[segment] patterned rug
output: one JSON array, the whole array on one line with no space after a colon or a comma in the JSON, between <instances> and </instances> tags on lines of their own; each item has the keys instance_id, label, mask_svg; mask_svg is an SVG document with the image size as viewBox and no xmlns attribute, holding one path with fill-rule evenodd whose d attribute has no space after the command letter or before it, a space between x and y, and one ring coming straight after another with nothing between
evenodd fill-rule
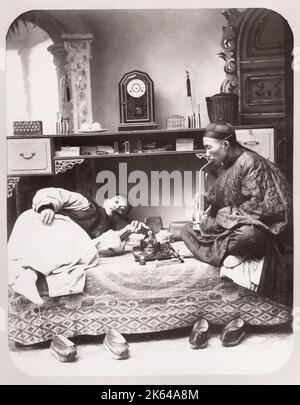
<instances>
[{"instance_id":1,"label":"patterned rug","mask_svg":"<svg viewBox=\"0 0 300 405\"><path fill-rule=\"evenodd\" d=\"M135 262L131 253L127 253L122 256L101 259L99 266L87 271L87 279L84 293L52 298L41 292L45 303L40 308L12 290L9 290L9 339L24 345L28 345L49 340L56 334L62 334L67 337L82 335L100 335L106 333L108 328L116 328L122 333L131 334L169 330L190 326L199 318L203 316L213 324L224 325L237 316L242 317L249 325L278 325L291 321L291 309L285 306L259 296L254 292L238 286L231 281L220 279L218 269L192 258L186 258L184 263L163 264L157 268L153 262L142 266Z\"/></svg>"}]
</instances>

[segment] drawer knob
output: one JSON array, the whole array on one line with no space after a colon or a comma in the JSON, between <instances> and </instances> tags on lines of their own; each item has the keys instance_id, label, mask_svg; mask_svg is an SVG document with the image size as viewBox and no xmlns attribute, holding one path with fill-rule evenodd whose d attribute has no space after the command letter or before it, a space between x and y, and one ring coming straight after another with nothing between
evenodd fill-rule
<instances>
[{"instance_id":1,"label":"drawer knob","mask_svg":"<svg viewBox=\"0 0 300 405\"><path fill-rule=\"evenodd\" d=\"M244 145L252 146L259 145L259 141L245 141L247 142L243 142L243 146Z\"/></svg>"},{"instance_id":2,"label":"drawer knob","mask_svg":"<svg viewBox=\"0 0 300 405\"><path fill-rule=\"evenodd\" d=\"M30 159L36 154L35 152L27 153L28 154L21 152L18 154L23 157L25 159Z\"/></svg>"}]
</instances>

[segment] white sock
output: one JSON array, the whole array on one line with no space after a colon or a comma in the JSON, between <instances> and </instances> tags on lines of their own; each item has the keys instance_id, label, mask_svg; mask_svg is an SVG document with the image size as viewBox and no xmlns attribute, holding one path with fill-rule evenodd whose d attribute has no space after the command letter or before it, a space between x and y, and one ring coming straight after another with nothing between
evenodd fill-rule
<instances>
[{"instance_id":1,"label":"white sock","mask_svg":"<svg viewBox=\"0 0 300 405\"><path fill-rule=\"evenodd\" d=\"M12 286L13 289L18 293L24 296L34 303L38 305L42 305L43 301L38 292L36 284L37 278L37 274L32 270L27 268L21 273Z\"/></svg>"},{"instance_id":2,"label":"white sock","mask_svg":"<svg viewBox=\"0 0 300 405\"><path fill-rule=\"evenodd\" d=\"M240 264L246 260L244 257L238 256L236 256L230 255L226 257L223 262L223 265L228 268L233 268Z\"/></svg>"}]
</instances>

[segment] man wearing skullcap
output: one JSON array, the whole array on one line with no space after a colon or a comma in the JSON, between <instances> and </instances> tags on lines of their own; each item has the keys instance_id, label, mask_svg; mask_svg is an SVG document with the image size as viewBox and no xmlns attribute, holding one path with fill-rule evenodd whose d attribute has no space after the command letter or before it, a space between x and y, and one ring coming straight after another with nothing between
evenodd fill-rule
<instances>
[{"instance_id":1,"label":"man wearing skullcap","mask_svg":"<svg viewBox=\"0 0 300 405\"><path fill-rule=\"evenodd\" d=\"M244 147L237 142L234 128L229 123L221 122L209 124L204 134L203 141L207 158L213 163L210 167L215 168L216 177L212 189L206 192L205 199L206 208L200 219L199 230L194 230L192 223L188 223L182 231L182 238L189 249L199 260L217 266L224 266L230 268L233 272L235 267L244 261L251 259L264 259L263 266L257 292L272 299L285 303L291 303L291 276L292 272L284 262L284 256L286 244L282 243L291 223L292 202L290 187L284 176L274 164L257 153Z\"/></svg>"}]
</instances>

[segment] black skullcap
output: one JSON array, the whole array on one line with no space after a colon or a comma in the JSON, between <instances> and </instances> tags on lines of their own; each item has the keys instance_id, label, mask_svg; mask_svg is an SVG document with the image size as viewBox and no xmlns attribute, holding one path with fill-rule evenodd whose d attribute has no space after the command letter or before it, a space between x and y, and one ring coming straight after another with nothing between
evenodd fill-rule
<instances>
[{"instance_id":1,"label":"black skullcap","mask_svg":"<svg viewBox=\"0 0 300 405\"><path fill-rule=\"evenodd\" d=\"M222 121L219 121L215 123L210 123L206 128L205 132L203 136L206 137L220 140L224 140L227 139L236 141L236 136L234 128L232 125L226 122Z\"/></svg>"}]
</instances>

